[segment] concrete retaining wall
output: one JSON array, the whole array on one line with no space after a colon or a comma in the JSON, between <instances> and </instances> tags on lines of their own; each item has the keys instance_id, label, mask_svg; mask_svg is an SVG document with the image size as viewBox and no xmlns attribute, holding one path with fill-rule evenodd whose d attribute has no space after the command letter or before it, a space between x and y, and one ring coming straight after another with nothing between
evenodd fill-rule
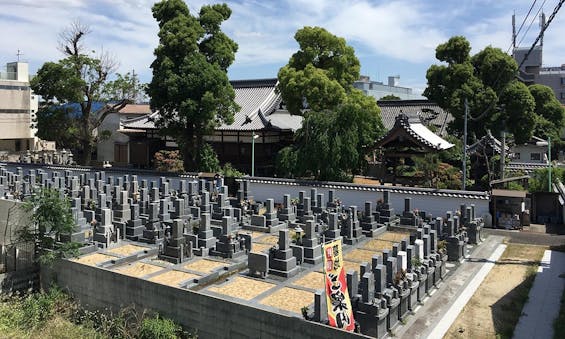
<instances>
[{"instance_id":1,"label":"concrete retaining wall","mask_svg":"<svg viewBox=\"0 0 565 339\"><path fill-rule=\"evenodd\" d=\"M377 201L383 198L383 191L387 189L390 193L390 202L396 213L400 214L404 209L404 198L412 198L412 208L428 212L435 216L445 216L445 212L458 210L461 204L475 204L476 216L482 216L489 213L489 195L484 192L468 191L438 190L422 188L349 184L345 183L328 183L308 182L282 179L264 178L251 178L250 183L251 194L256 201L264 201L269 198L274 198L276 202L282 203L284 194L290 194L293 198L298 196L300 191L304 191L309 198L311 188L316 188L318 193L323 193L326 200L330 189L335 190L334 197L339 199L347 206L354 205L358 206L359 210L363 210L365 201L371 201L375 207Z\"/></svg>"},{"instance_id":2,"label":"concrete retaining wall","mask_svg":"<svg viewBox=\"0 0 565 339\"><path fill-rule=\"evenodd\" d=\"M365 336L339 331L321 324L307 321L297 317L269 312L246 305L236 303L187 290L163 285L127 276L111 271L64 260L54 265L52 269L42 268L42 286L47 287L53 280L61 287L66 289L83 304L95 308L107 308L115 310L121 307L132 305L153 310L176 321L184 326L196 329L200 338L328 338L336 337L345 338L357 338Z\"/></svg>"}]
</instances>

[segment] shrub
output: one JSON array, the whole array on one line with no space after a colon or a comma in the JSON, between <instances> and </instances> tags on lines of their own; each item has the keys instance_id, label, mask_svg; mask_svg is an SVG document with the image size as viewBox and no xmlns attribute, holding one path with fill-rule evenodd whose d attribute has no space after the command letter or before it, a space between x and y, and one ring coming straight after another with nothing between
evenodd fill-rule
<instances>
[{"instance_id":1,"label":"shrub","mask_svg":"<svg viewBox=\"0 0 565 339\"><path fill-rule=\"evenodd\" d=\"M144 339L172 339L177 338L177 335L182 329L171 320L162 318L158 315L154 316L156 317L146 318L142 321L141 327L139 333L139 338Z\"/></svg>"},{"instance_id":2,"label":"shrub","mask_svg":"<svg viewBox=\"0 0 565 339\"><path fill-rule=\"evenodd\" d=\"M178 150L172 151L162 150L155 153L154 158L154 166L157 171L167 172L180 173L184 172L183 160Z\"/></svg>"}]
</instances>

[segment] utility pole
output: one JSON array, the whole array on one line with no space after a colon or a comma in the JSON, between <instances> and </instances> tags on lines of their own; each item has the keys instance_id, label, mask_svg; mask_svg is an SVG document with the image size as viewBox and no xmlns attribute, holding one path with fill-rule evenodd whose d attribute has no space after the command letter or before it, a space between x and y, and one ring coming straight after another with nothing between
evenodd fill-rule
<instances>
[{"instance_id":1,"label":"utility pole","mask_svg":"<svg viewBox=\"0 0 565 339\"><path fill-rule=\"evenodd\" d=\"M551 154L551 139L552 138L548 137L548 158L549 162L548 167L548 191L551 192L552 192L552 173Z\"/></svg>"},{"instance_id":2,"label":"utility pole","mask_svg":"<svg viewBox=\"0 0 565 339\"><path fill-rule=\"evenodd\" d=\"M467 150L467 129L468 107L468 102L467 98L465 98L464 105L464 130L463 151L463 159L462 163L463 171L463 176L462 189L466 191L467 168L466 170Z\"/></svg>"},{"instance_id":3,"label":"utility pole","mask_svg":"<svg viewBox=\"0 0 565 339\"><path fill-rule=\"evenodd\" d=\"M500 175L500 179L504 179L505 162L506 152L505 147L506 149L506 134L504 130L502 132L502 146L500 164L500 169L501 173Z\"/></svg>"}]
</instances>

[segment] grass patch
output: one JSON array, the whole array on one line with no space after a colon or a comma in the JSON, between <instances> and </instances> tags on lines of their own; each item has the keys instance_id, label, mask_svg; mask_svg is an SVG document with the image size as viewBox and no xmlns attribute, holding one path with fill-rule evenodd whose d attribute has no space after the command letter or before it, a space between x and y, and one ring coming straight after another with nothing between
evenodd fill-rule
<instances>
[{"instance_id":1,"label":"grass patch","mask_svg":"<svg viewBox=\"0 0 565 339\"><path fill-rule=\"evenodd\" d=\"M47 292L41 292L25 295L20 295L5 297L0 301L0 338L141 338L195 338L189 332L183 331L181 327L170 320L145 311L139 313L132 307L127 307L116 313L85 310L75 301L59 289L52 288Z\"/></svg>"},{"instance_id":2,"label":"grass patch","mask_svg":"<svg viewBox=\"0 0 565 339\"><path fill-rule=\"evenodd\" d=\"M561 297L560 304L560 309L558 317L555 319L553 324L554 330L554 339L558 339L563 338L563 336L565 332L565 290L564 290Z\"/></svg>"},{"instance_id":3,"label":"grass patch","mask_svg":"<svg viewBox=\"0 0 565 339\"><path fill-rule=\"evenodd\" d=\"M501 298L496 304L500 303L499 307L493 307L493 317L495 322L496 338L512 338L515 328L522 313L522 309L529 298L529 292L535 279L540 262L546 247L542 246L537 246L517 244L511 244L506 249L497 265L514 265L527 266L522 282L506 295Z\"/></svg>"}]
</instances>

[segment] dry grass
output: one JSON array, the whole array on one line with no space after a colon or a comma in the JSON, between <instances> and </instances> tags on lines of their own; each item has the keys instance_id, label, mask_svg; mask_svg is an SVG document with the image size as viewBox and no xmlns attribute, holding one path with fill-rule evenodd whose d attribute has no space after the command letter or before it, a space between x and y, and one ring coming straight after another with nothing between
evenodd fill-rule
<instances>
[{"instance_id":1,"label":"dry grass","mask_svg":"<svg viewBox=\"0 0 565 339\"><path fill-rule=\"evenodd\" d=\"M375 179L366 178L360 177L355 176L353 179L353 183L357 184L374 185L381 185L380 181Z\"/></svg>"},{"instance_id":2,"label":"dry grass","mask_svg":"<svg viewBox=\"0 0 565 339\"><path fill-rule=\"evenodd\" d=\"M502 256L487 276L446 334L445 338L511 338L516 324L521 314L522 308L526 301L539 263L546 248L542 246L514 244L509 244Z\"/></svg>"},{"instance_id":3,"label":"dry grass","mask_svg":"<svg viewBox=\"0 0 565 339\"><path fill-rule=\"evenodd\" d=\"M293 282L293 285L298 286L309 288L316 290L323 290L324 288L324 274L317 272L310 272L301 278Z\"/></svg>"},{"instance_id":4,"label":"dry grass","mask_svg":"<svg viewBox=\"0 0 565 339\"><path fill-rule=\"evenodd\" d=\"M208 288L208 292L209 291L228 296L245 300L250 300L276 286L277 285L253 279L236 276L235 278L221 285L217 286L212 286Z\"/></svg>"},{"instance_id":5,"label":"dry grass","mask_svg":"<svg viewBox=\"0 0 565 339\"><path fill-rule=\"evenodd\" d=\"M346 274L349 271L354 270L352 271L357 271L358 275L360 272L360 266L358 262L354 262L345 260L343 262L343 266L345 270Z\"/></svg>"},{"instance_id":6,"label":"dry grass","mask_svg":"<svg viewBox=\"0 0 565 339\"><path fill-rule=\"evenodd\" d=\"M183 282L198 277L197 275L185 272L175 270L171 270L162 274L157 275L150 278L149 280L155 282L166 285L173 286L177 286Z\"/></svg>"},{"instance_id":7,"label":"dry grass","mask_svg":"<svg viewBox=\"0 0 565 339\"><path fill-rule=\"evenodd\" d=\"M254 242L259 243L274 245L278 243L279 238L280 237L276 236L269 235L255 240L254 241Z\"/></svg>"},{"instance_id":8,"label":"dry grass","mask_svg":"<svg viewBox=\"0 0 565 339\"><path fill-rule=\"evenodd\" d=\"M237 232L241 234L246 234L250 235L252 239L256 239L257 238L265 235L269 233L253 231L244 230L242 231Z\"/></svg>"},{"instance_id":9,"label":"dry grass","mask_svg":"<svg viewBox=\"0 0 565 339\"><path fill-rule=\"evenodd\" d=\"M72 259L72 260L86 265L95 266L100 263L111 260L116 259L117 259L117 257L104 254L100 253L94 253L79 258L77 259Z\"/></svg>"},{"instance_id":10,"label":"dry grass","mask_svg":"<svg viewBox=\"0 0 565 339\"><path fill-rule=\"evenodd\" d=\"M258 243L252 243L252 248L251 252L258 253L260 253L268 251L272 246L273 245Z\"/></svg>"},{"instance_id":11,"label":"dry grass","mask_svg":"<svg viewBox=\"0 0 565 339\"><path fill-rule=\"evenodd\" d=\"M210 273L215 270L221 267L225 266L225 264L220 262L210 260L206 259L202 259L191 262L184 266L184 268L190 270L205 273Z\"/></svg>"},{"instance_id":12,"label":"dry grass","mask_svg":"<svg viewBox=\"0 0 565 339\"><path fill-rule=\"evenodd\" d=\"M314 301L314 293L296 289L287 287L285 287L280 289L268 296L262 299L260 303L265 305L299 314L301 314L302 307L311 305Z\"/></svg>"},{"instance_id":13,"label":"dry grass","mask_svg":"<svg viewBox=\"0 0 565 339\"><path fill-rule=\"evenodd\" d=\"M382 240L393 242L399 242L405 239L405 238L409 238L410 234L411 233L405 232L392 232L388 231L377 237L377 239Z\"/></svg>"},{"instance_id":14,"label":"dry grass","mask_svg":"<svg viewBox=\"0 0 565 339\"><path fill-rule=\"evenodd\" d=\"M114 248L107 250L107 253L123 255L124 256L129 256L133 254L147 249L148 248L144 247L128 244L126 245Z\"/></svg>"},{"instance_id":15,"label":"dry grass","mask_svg":"<svg viewBox=\"0 0 565 339\"><path fill-rule=\"evenodd\" d=\"M376 251L381 251L387 249L391 250L394 243L389 241L378 239L372 239L368 241L362 246L362 247L369 250Z\"/></svg>"},{"instance_id":16,"label":"dry grass","mask_svg":"<svg viewBox=\"0 0 565 339\"><path fill-rule=\"evenodd\" d=\"M164 269L162 267L142 262L134 262L122 267L116 268L115 271L123 274L135 277L140 277L157 272Z\"/></svg>"},{"instance_id":17,"label":"dry grass","mask_svg":"<svg viewBox=\"0 0 565 339\"><path fill-rule=\"evenodd\" d=\"M364 262L371 263L373 255L379 255L380 253L381 252L361 249L353 249L344 255L344 260L350 261L354 261L359 263Z\"/></svg>"}]
</instances>

